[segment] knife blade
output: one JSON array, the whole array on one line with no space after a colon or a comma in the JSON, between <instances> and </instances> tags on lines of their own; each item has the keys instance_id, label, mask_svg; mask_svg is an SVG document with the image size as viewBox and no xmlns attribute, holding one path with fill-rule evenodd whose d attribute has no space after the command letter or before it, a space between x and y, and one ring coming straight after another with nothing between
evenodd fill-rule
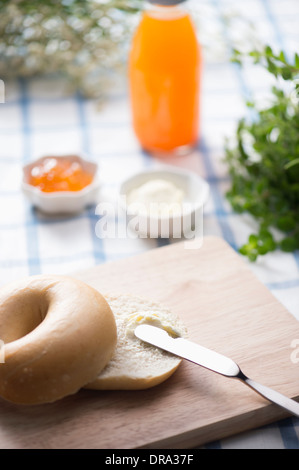
<instances>
[{"instance_id":1,"label":"knife blade","mask_svg":"<svg viewBox=\"0 0 299 470\"><path fill-rule=\"evenodd\" d=\"M231 377L236 376L240 371L240 370L236 363L230 359L216 352L181 337L172 337L164 329L144 324L135 328L135 335L140 339L180 357L195 363L223 375Z\"/></svg>"},{"instance_id":2,"label":"knife blade","mask_svg":"<svg viewBox=\"0 0 299 470\"><path fill-rule=\"evenodd\" d=\"M169 335L167 331L152 325L144 324L136 327L134 331L135 335L139 339L173 354L224 376L232 378L236 378L240 380L260 395L283 408L293 415L299 417L299 403L292 399L280 393L249 378L243 373L238 365L231 359L215 351L209 349L191 341L181 337L173 337Z\"/></svg>"}]
</instances>

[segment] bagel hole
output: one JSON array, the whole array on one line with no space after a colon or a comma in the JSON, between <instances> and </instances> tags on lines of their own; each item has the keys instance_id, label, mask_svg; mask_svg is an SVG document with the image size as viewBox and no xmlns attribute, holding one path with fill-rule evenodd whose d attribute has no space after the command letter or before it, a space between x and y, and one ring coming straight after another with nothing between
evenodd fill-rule
<instances>
[{"instance_id":1,"label":"bagel hole","mask_svg":"<svg viewBox=\"0 0 299 470\"><path fill-rule=\"evenodd\" d=\"M35 290L26 288L19 291L14 295L7 298L0 304L0 323L1 339L6 343L8 343L19 339L27 335L40 325L46 316L49 306L49 302L46 296L41 296L40 293Z\"/></svg>"}]
</instances>

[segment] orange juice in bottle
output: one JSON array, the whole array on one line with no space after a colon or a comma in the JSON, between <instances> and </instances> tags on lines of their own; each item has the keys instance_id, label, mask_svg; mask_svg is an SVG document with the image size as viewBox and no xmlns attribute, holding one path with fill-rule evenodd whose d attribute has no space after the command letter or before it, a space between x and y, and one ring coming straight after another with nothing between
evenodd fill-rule
<instances>
[{"instance_id":1,"label":"orange juice in bottle","mask_svg":"<svg viewBox=\"0 0 299 470\"><path fill-rule=\"evenodd\" d=\"M134 131L142 147L150 153L167 154L178 154L187 153L197 142L199 131L199 90L201 54L200 46L197 40L196 31L188 11L184 9L182 4L185 0L151 0L149 6L143 13L141 20L133 38L129 59L129 78L132 115Z\"/></svg>"}]
</instances>

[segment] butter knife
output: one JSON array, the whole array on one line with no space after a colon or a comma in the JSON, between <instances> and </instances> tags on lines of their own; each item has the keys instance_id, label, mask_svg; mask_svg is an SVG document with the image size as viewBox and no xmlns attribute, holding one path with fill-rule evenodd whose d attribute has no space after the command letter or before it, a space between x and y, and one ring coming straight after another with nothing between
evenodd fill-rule
<instances>
[{"instance_id":1,"label":"butter knife","mask_svg":"<svg viewBox=\"0 0 299 470\"><path fill-rule=\"evenodd\" d=\"M150 325L138 325L134 332L139 339L173 354L179 357L187 360L227 377L236 378L240 380L260 395L283 408L295 416L299 418L299 403L266 386L260 384L244 375L239 366L231 359L212 350L206 348L196 343L180 337L173 338L163 329Z\"/></svg>"}]
</instances>

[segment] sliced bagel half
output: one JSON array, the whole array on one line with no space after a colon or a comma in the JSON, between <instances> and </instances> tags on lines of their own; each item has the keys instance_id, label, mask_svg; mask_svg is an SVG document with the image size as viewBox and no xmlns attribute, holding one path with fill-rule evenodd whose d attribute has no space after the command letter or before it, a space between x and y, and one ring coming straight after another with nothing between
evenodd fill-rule
<instances>
[{"instance_id":1,"label":"sliced bagel half","mask_svg":"<svg viewBox=\"0 0 299 470\"><path fill-rule=\"evenodd\" d=\"M102 390L131 390L146 389L160 384L172 375L181 363L181 359L173 355L140 340L134 335L135 328L141 324L149 324L163 328L174 336L186 337L187 333L186 327L180 319L167 308L154 301L131 295L122 294L120 295L104 295L114 315L117 328L117 344L111 360L95 380L87 384L84 388Z\"/></svg>"}]
</instances>

